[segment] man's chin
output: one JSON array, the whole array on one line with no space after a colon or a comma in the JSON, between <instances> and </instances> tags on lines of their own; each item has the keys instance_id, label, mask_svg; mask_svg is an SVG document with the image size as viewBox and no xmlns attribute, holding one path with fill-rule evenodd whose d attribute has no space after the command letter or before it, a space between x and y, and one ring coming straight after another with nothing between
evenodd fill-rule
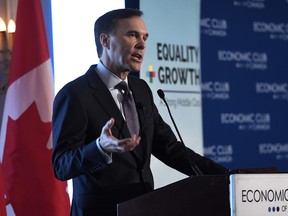
<instances>
[{"instance_id":1,"label":"man's chin","mask_svg":"<svg viewBox=\"0 0 288 216\"><path fill-rule=\"evenodd\" d=\"M139 62L131 62L130 67L131 71L140 71L141 69L141 65L143 65Z\"/></svg>"},{"instance_id":2,"label":"man's chin","mask_svg":"<svg viewBox=\"0 0 288 216\"><path fill-rule=\"evenodd\" d=\"M131 71L138 72L141 70L141 65L136 67L131 67Z\"/></svg>"}]
</instances>

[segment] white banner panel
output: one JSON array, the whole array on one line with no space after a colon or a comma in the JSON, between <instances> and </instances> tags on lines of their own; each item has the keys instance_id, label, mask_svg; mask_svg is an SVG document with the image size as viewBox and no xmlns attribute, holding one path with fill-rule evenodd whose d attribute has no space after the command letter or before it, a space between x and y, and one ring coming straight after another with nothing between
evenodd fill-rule
<instances>
[{"instance_id":1,"label":"white banner panel","mask_svg":"<svg viewBox=\"0 0 288 216\"><path fill-rule=\"evenodd\" d=\"M288 174L236 174L230 176L230 198L231 216L269 216L273 215L278 216L288 216L288 210L287 208L288 204Z\"/></svg>"},{"instance_id":2,"label":"white banner panel","mask_svg":"<svg viewBox=\"0 0 288 216\"><path fill-rule=\"evenodd\" d=\"M200 11L200 0L184 0L174 1L160 0L154 1L150 0L140 1L140 8L144 13L143 17L146 23L149 34L146 52L140 75L142 79L146 80L153 92L156 106L164 119L171 127L176 132L171 121L164 103L157 95L157 89L163 89L165 96L185 144L198 153L203 154L202 121L201 95L200 88L200 49L199 45ZM181 179L186 176L170 168L153 158L152 161L152 168L155 179L155 188L163 186Z\"/></svg>"}]
</instances>

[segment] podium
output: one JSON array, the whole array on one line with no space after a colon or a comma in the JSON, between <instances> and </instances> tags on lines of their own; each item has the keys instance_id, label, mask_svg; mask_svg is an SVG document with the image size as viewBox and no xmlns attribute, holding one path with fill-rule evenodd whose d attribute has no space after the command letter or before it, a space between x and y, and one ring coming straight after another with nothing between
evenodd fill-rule
<instances>
[{"instance_id":1,"label":"podium","mask_svg":"<svg viewBox=\"0 0 288 216\"><path fill-rule=\"evenodd\" d=\"M248 216L261 215L261 216L274 214L286 216L288 212L288 173L278 173L276 167L268 167L264 168L255 168L231 170L227 175L218 175L196 176L190 177L158 189L154 191L131 200L118 204L117 209L117 216L189 216L193 215L198 216L209 216L213 215L226 216Z\"/></svg>"},{"instance_id":2,"label":"podium","mask_svg":"<svg viewBox=\"0 0 288 216\"><path fill-rule=\"evenodd\" d=\"M118 204L117 209L118 216L188 216L195 215L208 216L215 215L228 216L230 215L229 194L229 176L224 176L212 175L210 176L196 176L190 177L164 187L158 189L150 193L122 203Z\"/></svg>"}]
</instances>

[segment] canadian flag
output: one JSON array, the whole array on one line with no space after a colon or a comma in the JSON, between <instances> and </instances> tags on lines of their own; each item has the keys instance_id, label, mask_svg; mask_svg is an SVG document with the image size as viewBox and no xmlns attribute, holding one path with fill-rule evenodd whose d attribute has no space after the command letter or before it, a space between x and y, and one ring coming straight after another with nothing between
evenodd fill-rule
<instances>
[{"instance_id":1,"label":"canadian flag","mask_svg":"<svg viewBox=\"0 0 288 216\"><path fill-rule=\"evenodd\" d=\"M52 108L54 93L52 67L48 46L44 21L41 4L41 0L18 0L18 6L16 20L16 29L9 76L8 85L5 102L0 137L0 157L2 164L3 184L6 201L6 205L7 215L26 216L62 216L69 215L70 209L70 203L67 191L67 183L56 180L53 173L52 164L52 136L51 134Z\"/></svg>"},{"instance_id":2,"label":"canadian flag","mask_svg":"<svg viewBox=\"0 0 288 216\"><path fill-rule=\"evenodd\" d=\"M2 165L1 163L0 166L0 215L3 216L1 215L5 216L6 215L5 204L6 206L4 197L3 182L2 166Z\"/></svg>"}]
</instances>

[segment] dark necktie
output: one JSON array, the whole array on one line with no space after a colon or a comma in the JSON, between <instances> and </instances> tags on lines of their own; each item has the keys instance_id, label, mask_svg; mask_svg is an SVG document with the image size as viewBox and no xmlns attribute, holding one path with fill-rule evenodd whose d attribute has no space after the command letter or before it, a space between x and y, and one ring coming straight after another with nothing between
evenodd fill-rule
<instances>
[{"instance_id":1,"label":"dark necktie","mask_svg":"<svg viewBox=\"0 0 288 216\"><path fill-rule=\"evenodd\" d=\"M121 81L120 83L115 86L115 88L119 90L123 97L123 102L122 102L124 113L126 120L127 125L129 129L131 135L135 135L134 134L138 135L140 127L139 126L139 121L137 112L134 100L130 92L127 84L125 81Z\"/></svg>"}]
</instances>

